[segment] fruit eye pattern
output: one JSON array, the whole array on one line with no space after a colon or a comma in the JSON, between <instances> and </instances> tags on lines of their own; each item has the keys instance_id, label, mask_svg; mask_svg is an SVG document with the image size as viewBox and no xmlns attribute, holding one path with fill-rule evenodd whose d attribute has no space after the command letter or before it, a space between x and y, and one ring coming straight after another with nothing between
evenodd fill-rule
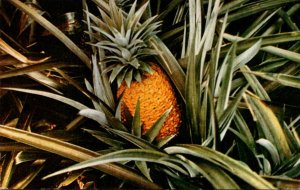
<instances>
[{"instance_id":1,"label":"fruit eye pattern","mask_svg":"<svg viewBox=\"0 0 300 190\"><path fill-rule=\"evenodd\" d=\"M117 91L117 97L120 98L122 94L122 102L121 109L122 121L125 122L126 120L126 116L125 112L127 108L132 116L133 116L135 112L136 106L138 99L140 102L140 109L141 121L143 125L143 135L155 123L164 112L171 108L172 108L162 127L160 132L157 137L157 141L158 140L165 138L169 136L178 134L180 125L182 121L181 116L181 112L179 104L174 90L167 76L161 68L156 64L152 63L151 68L154 72L152 74L148 73L144 75L142 82L133 81L129 88L124 81Z\"/></svg>"}]
</instances>

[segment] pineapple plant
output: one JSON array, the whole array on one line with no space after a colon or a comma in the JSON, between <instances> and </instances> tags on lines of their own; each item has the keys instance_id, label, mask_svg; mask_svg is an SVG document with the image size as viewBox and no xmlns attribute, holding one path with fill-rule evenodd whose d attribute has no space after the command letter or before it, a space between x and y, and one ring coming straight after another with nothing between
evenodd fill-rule
<instances>
[{"instance_id":1,"label":"pineapple plant","mask_svg":"<svg viewBox=\"0 0 300 190\"><path fill-rule=\"evenodd\" d=\"M292 99L287 93L292 87L295 97L299 92L299 16L299 0L219 1L176 1L150 1L146 10L142 1L129 6L130 0L116 1L118 8L111 1L112 9L107 1L87 0L72 2L83 5L85 17L91 46L85 46L88 51L83 51L43 17L43 11L33 10L20 0L12 0L0 2L0 70L0 119L1 169L0 188L25 189L52 188L85 189L95 188L114 189L249 189L299 188L299 162L299 104L282 98ZM141 136L141 118L150 106L142 107L141 103L146 96L137 96L138 92L130 91L133 86L155 81L160 83L146 94L153 98L159 85L169 80L164 72L165 70L182 97L182 123L185 131L178 134L179 138L156 141L158 131L174 106L167 104L168 109L158 120L150 131ZM69 56L62 59L64 52L47 45L38 47L34 44L42 44L38 37L30 46L18 37L27 37L27 32L15 37L11 27L10 10L17 10L28 14L31 20L21 21L31 30L31 23L40 24L54 36L62 42L63 50L71 50L79 59ZM135 32L133 27L145 35L134 44L138 51L138 61L127 61L129 48L122 48ZM60 2L71 2L71 0L49 1L40 1L42 10ZM126 91L135 98L131 105L126 105ZM174 91L171 84L164 93L171 96ZM128 124L131 118L125 118L128 112L133 116L130 130ZM132 23L126 29L121 19ZM122 100L118 107L113 95ZM146 15L159 15L148 20ZM119 89L113 94L114 83ZM154 20L163 21L160 27ZM38 57L47 58L34 62ZM143 11L149 11L142 16ZM48 52L49 47L54 51Z\"/></svg>"},{"instance_id":2,"label":"pineapple plant","mask_svg":"<svg viewBox=\"0 0 300 190\"><path fill-rule=\"evenodd\" d=\"M137 1L134 2L127 16L119 9L114 1L110 1L111 10L108 15L102 12L102 18L97 22L99 26L93 26L94 30L101 33L100 40L96 42L92 42L95 46L106 49L104 61L108 65L106 72L111 71L110 78L110 82L117 81L118 90L116 94L121 100L121 109L122 121L126 123L126 111L129 111L130 115L133 116L136 108L137 101L140 100L141 114L141 119L143 126L143 134L146 133L164 112L171 108L169 115L159 133L156 139L162 139L179 133L179 127L181 123L181 113L175 90L174 90L170 80L163 70L150 56L156 53L149 45L149 41L153 35L155 35L159 26L159 22L154 22L155 17L149 18L142 23L139 23L148 4L147 2L136 11Z\"/></svg>"}]
</instances>

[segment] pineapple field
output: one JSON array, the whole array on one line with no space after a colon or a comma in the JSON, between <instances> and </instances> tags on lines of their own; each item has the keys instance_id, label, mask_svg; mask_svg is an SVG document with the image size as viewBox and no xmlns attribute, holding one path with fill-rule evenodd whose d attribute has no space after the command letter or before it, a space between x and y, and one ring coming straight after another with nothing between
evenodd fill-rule
<instances>
[{"instance_id":1,"label":"pineapple field","mask_svg":"<svg viewBox=\"0 0 300 190\"><path fill-rule=\"evenodd\" d=\"M300 189L300 4L300 0L171 0L167 1L155 0L0 0L0 189L278 189Z\"/></svg>"}]
</instances>

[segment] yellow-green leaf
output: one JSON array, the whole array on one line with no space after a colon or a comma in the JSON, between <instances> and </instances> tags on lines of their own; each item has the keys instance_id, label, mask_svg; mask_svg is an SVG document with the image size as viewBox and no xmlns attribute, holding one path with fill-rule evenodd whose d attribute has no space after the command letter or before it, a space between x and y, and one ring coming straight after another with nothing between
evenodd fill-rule
<instances>
[{"instance_id":1,"label":"yellow-green leaf","mask_svg":"<svg viewBox=\"0 0 300 190\"><path fill-rule=\"evenodd\" d=\"M0 124L0 136L12 139L37 148L49 152L59 155L72 160L79 162L91 159L96 157L100 155L99 153L95 152L73 144L65 142L52 138L26 131L9 127ZM118 178L125 179L139 186L150 189L161 189L160 186L149 181L143 177L137 174L125 167L117 164L103 164L99 165L93 167L97 169L114 176Z\"/></svg>"},{"instance_id":2,"label":"yellow-green leaf","mask_svg":"<svg viewBox=\"0 0 300 190\"><path fill-rule=\"evenodd\" d=\"M265 79L268 80L277 82L285 86L288 86L296 88L300 88L300 78L299 76L295 76L284 74L278 73L274 73L256 72L252 71L251 73L255 75Z\"/></svg>"},{"instance_id":3,"label":"yellow-green leaf","mask_svg":"<svg viewBox=\"0 0 300 190\"><path fill-rule=\"evenodd\" d=\"M270 142L274 144L280 154L281 160L285 160L283 159L288 158L292 155L292 153L288 144L288 141L283 129L274 113L264 102L257 98L252 96L248 96L249 103L251 106L253 110L258 123L262 130L265 136Z\"/></svg>"}]
</instances>

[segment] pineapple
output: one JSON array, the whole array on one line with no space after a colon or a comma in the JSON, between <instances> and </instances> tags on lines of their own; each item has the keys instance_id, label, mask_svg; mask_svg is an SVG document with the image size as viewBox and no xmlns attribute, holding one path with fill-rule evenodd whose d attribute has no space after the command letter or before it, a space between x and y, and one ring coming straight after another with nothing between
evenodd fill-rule
<instances>
[{"instance_id":1,"label":"pineapple","mask_svg":"<svg viewBox=\"0 0 300 190\"><path fill-rule=\"evenodd\" d=\"M103 61L108 65L106 71L110 73L110 82L117 81L118 89L116 94L118 98L122 97L121 102L121 108L122 122L126 122L125 113L127 109L132 116L134 114L137 101L140 100L140 113L143 126L143 135L167 109L172 108L159 133L156 139L161 139L169 136L178 134L180 123L181 125L181 114L180 109L175 92L168 77L159 65L151 60L151 56L155 55L155 51L149 47L147 43L151 37L157 33L157 29L160 24L159 22L153 22L156 17L152 17L139 24L142 15L147 6L147 2L136 11L137 4L135 0L127 16L119 9L114 1L110 0L110 10L109 15L101 11L101 18L96 20L97 26L93 27L96 32L100 32L101 36L97 36L99 41L95 45L105 50L105 57Z\"/></svg>"}]
</instances>

